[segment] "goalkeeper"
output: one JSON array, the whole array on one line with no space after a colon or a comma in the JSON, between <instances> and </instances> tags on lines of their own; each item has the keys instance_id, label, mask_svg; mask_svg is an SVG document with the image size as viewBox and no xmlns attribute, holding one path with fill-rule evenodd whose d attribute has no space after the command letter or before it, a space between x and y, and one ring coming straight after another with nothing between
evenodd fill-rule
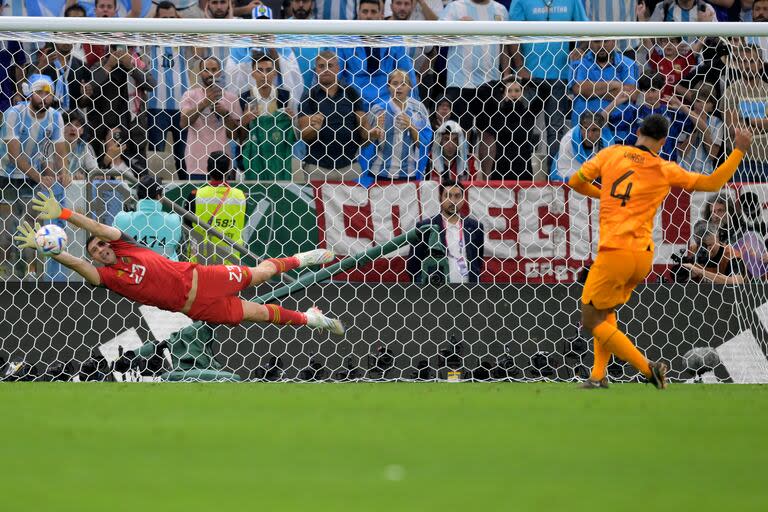
<instances>
[{"instance_id":1,"label":"goalkeeper","mask_svg":"<svg viewBox=\"0 0 768 512\"><path fill-rule=\"evenodd\" d=\"M195 320L234 325L244 322L268 322L278 324L305 325L343 335L344 328L339 320L328 318L317 308L311 308L305 313L288 310L273 304L264 305L239 299L238 293L249 286L255 286L266 281L279 273L302 267L331 262L335 256L332 252L319 249L297 254L293 257L268 259L254 267L227 265L206 266L188 262L174 262L139 244L116 228L102 224L83 215L61 207L54 197L40 192L32 202L41 219L61 219L92 233L86 243L86 251L99 267L65 252L51 257L81 275L86 281L95 286L103 286L129 299L170 311L183 313ZM15 239L20 242L20 248L36 248L35 230L25 221Z\"/></svg>"}]
</instances>

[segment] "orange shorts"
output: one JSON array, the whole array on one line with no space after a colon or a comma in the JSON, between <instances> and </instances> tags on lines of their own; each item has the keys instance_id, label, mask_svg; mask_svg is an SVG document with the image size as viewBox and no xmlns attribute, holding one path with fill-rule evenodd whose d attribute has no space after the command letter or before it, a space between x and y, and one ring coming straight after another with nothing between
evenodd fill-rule
<instances>
[{"instance_id":1,"label":"orange shorts","mask_svg":"<svg viewBox=\"0 0 768 512\"><path fill-rule=\"evenodd\" d=\"M653 259L653 251L637 251L618 249L603 249L598 251L597 257L589 271L582 295L582 303L592 305L599 310L612 308L628 301L634 288L645 279L652 269Z\"/></svg>"}]
</instances>

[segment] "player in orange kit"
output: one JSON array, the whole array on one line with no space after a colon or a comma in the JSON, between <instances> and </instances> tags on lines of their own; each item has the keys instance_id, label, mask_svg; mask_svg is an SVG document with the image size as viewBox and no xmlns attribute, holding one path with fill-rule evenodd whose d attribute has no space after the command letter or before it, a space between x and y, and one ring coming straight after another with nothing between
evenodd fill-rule
<instances>
[{"instance_id":1,"label":"player in orange kit","mask_svg":"<svg viewBox=\"0 0 768 512\"><path fill-rule=\"evenodd\" d=\"M569 185L576 191L587 196L600 199L600 238L597 256L589 272L582 294L582 321L584 328L594 336L594 363L590 378L583 383L584 388L608 388L606 369L611 353L631 364L659 389L665 389L667 365L662 362L650 362L617 327L615 308L628 301L634 288L645 279L652 267L654 249L652 239L653 221L659 207L672 187L681 187L689 191L717 191L732 177L752 141L752 133L747 130L736 130L734 142L735 148L724 163L709 176L683 170L678 164L664 160L658 154L666 140L670 123L664 116L654 114L645 118L638 132L636 146L615 145L602 150L570 178ZM600 189L592 183L599 178L601 182Z\"/></svg>"}]
</instances>

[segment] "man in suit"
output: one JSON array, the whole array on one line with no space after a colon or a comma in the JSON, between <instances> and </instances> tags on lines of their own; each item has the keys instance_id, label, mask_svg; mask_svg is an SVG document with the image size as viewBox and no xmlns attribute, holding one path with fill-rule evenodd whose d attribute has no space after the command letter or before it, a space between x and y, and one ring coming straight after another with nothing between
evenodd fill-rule
<instances>
[{"instance_id":1,"label":"man in suit","mask_svg":"<svg viewBox=\"0 0 768 512\"><path fill-rule=\"evenodd\" d=\"M464 204L464 188L460 183L453 181L444 181L440 187L441 213L435 217L421 221L416 226L433 225L438 227L440 235L439 245L429 238L428 233L412 246L407 263L407 269L414 282L424 283L428 274L430 282L435 282L434 273L441 274L444 282L455 283L478 283L483 268L484 242L484 228L478 220L470 217L462 217L460 213ZM438 268L428 268L433 265L428 263L431 259Z\"/></svg>"}]
</instances>

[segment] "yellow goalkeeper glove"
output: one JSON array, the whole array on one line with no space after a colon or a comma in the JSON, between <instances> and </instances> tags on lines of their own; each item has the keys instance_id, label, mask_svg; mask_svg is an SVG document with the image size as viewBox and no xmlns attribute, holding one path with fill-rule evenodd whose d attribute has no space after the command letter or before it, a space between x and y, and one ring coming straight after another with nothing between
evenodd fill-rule
<instances>
[{"instance_id":1,"label":"yellow goalkeeper glove","mask_svg":"<svg viewBox=\"0 0 768 512\"><path fill-rule=\"evenodd\" d=\"M22 250L28 248L37 250L38 249L36 241L36 233L41 227L39 223L35 224L34 228L26 221L18 227L18 234L13 238L18 242L17 247Z\"/></svg>"},{"instance_id":2,"label":"yellow goalkeeper glove","mask_svg":"<svg viewBox=\"0 0 768 512\"><path fill-rule=\"evenodd\" d=\"M42 192L38 192L38 198L32 198L32 209L39 212L38 217L42 219L58 219L62 213L62 208L58 202L54 197L52 191L48 190L48 195Z\"/></svg>"}]
</instances>

